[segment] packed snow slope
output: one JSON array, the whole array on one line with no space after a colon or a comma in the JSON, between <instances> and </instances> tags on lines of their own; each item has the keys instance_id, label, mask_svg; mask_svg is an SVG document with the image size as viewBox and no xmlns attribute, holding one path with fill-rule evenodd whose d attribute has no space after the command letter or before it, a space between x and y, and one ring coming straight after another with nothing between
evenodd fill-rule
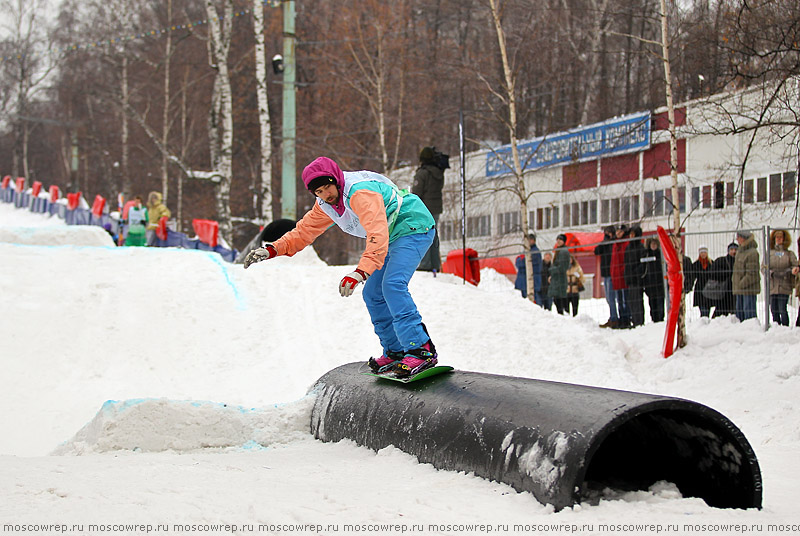
<instances>
[{"instance_id":1,"label":"packed snow slope","mask_svg":"<svg viewBox=\"0 0 800 536\"><path fill-rule=\"evenodd\" d=\"M110 532L147 533L127 524L182 526L206 532L254 531L312 533L309 523L321 523L324 533L351 523L367 533L394 533L401 527L419 533L484 533L476 524L487 523L497 531L552 526L598 533L602 524L625 525L627 534L650 533L645 524L661 524L663 532L690 533L699 526L745 523L751 532L767 532L767 524L800 524L796 511L800 430L800 329L775 326L765 333L757 321L740 322L728 317L689 324L690 345L665 361L660 355L664 325L655 323L629 331L602 330L591 316L561 317L521 299L506 278L485 270L478 288L447 275L416 274L410 287L444 363L462 369L607 387L688 398L721 411L743 431L759 457L764 481L764 510L743 511L715 510L698 499L684 498L667 482L637 494L608 491L595 502L557 513L509 487L467 475L436 470L391 447L376 453L347 442L325 445L308 435L312 399L306 392L322 374L339 365L377 355L381 352L360 296L340 298L336 287L351 266L326 266L310 247L293 258L272 259L245 270L212 253L174 249L117 248L98 227L65 227L61 221L0 204L0 448L0 523L3 532L31 532L34 524L67 524L66 533L87 533L90 523ZM237 527L209 528L224 522Z\"/></svg>"}]
</instances>

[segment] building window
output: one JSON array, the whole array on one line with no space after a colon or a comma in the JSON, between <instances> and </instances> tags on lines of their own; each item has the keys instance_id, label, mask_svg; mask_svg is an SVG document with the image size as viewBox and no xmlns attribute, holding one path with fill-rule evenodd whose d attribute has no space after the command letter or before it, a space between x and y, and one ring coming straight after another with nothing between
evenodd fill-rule
<instances>
[{"instance_id":1,"label":"building window","mask_svg":"<svg viewBox=\"0 0 800 536\"><path fill-rule=\"evenodd\" d=\"M672 199L672 189L664 189L664 215L668 215L673 213L674 205Z\"/></svg>"},{"instance_id":2,"label":"building window","mask_svg":"<svg viewBox=\"0 0 800 536\"><path fill-rule=\"evenodd\" d=\"M601 213L600 215L601 219L601 223L610 223L610 207L609 200L605 199L601 199L600 208Z\"/></svg>"},{"instance_id":3,"label":"building window","mask_svg":"<svg viewBox=\"0 0 800 536\"><path fill-rule=\"evenodd\" d=\"M649 191L644 193L644 213L645 217L652 216L653 213L654 193Z\"/></svg>"},{"instance_id":4,"label":"building window","mask_svg":"<svg viewBox=\"0 0 800 536\"><path fill-rule=\"evenodd\" d=\"M630 197L624 197L620 199L620 209L619 220L626 222L630 220L631 209L630 202Z\"/></svg>"},{"instance_id":5,"label":"building window","mask_svg":"<svg viewBox=\"0 0 800 536\"><path fill-rule=\"evenodd\" d=\"M725 185L722 181L718 181L714 183L714 209L720 209L724 208L725 204Z\"/></svg>"},{"instance_id":6,"label":"building window","mask_svg":"<svg viewBox=\"0 0 800 536\"><path fill-rule=\"evenodd\" d=\"M577 203L572 203L571 209L572 211L572 226L576 226L580 225L580 216L581 218L580 209L580 204L576 202Z\"/></svg>"},{"instance_id":7,"label":"building window","mask_svg":"<svg viewBox=\"0 0 800 536\"><path fill-rule=\"evenodd\" d=\"M797 183L796 178L796 172L787 172L783 174L783 201L794 201L796 197L796 187Z\"/></svg>"},{"instance_id":8,"label":"building window","mask_svg":"<svg viewBox=\"0 0 800 536\"><path fill-rule=\"evenodd\" d=\"M702 208L711 208L712 204L712 191L710 185L702 186Z\"/></svg>"},{"instance_id":9,"label":"building window","mask_svg":"<svg viewBox=\"0 0 800 536\"><path fill-rule=\"evenodd\" d=\"M726 206L735 206L735 182L726 182Z\"/></svg>"},{"instance_id":10,"label":"building window","mask_svg":"<svg viewBox=\"0 0 800 536\"><path fill-rule=\"evenodd\" d=\"M544 222L544 228L548 230L551 226L551 208L547 206L544 210L544 215L545 219Z\"/></svg>"},{"instance_id":11,"label":"building window","mask_svg":"<svg viewBox=\"0 0 800 536\"><path fill-rule=\"evenodd\" d=\"M693 210L700 207L700 187L692 187L691 192L691 209Z\"/></svg>"},{"instance_id":12,"label":"building window","mask_svg":"<svg viewBox=\"0 0 800 536\"><path fill-rule=\"evenodd\" d=\"M744 203L750 204L754 203L754 179L749 179L745 181L744 188Z\"/></svg>"},{"instance_id":13,"label":"building window","mask_svg":"<svg viewBox=\"0 0 800 536\"><path fill-rule=\"evenodd\" d=\"M782 182L782 174L772 174L769 178L769 203L775 203L780 202L782 198L782 191L783 187Z\"/></svg>"},{"instance_id":14,"label":"building window","mask_svg":"<svg viewBox=\"0 0 800 536\"><path fill-rule=\"evenodd\" d=\"M631 216L631 220L639 220L639 196L635 195L630 198Z\"/></svg>"},{"instance_id":15,"label":"building window","mask_svg":"<svg viewBox=\"0 0 800 536\"><path fill-rule=\"evenodd\" d=\"M536 228L537 230L541 230L546 227L544 227L544 209L539 207L536 211Z\"/></svg>"},{"instance_id":16,"label":"building window","mask_svg":"<svg viewBox=\"0 0 800 536\"><path fill-rule=\"evenodd\" d=\"M653 214L656 216L660 216L664 214L664 190L656 190L654 193L654 207Z\"/></svg>"},{"instance_id":17,"label":"building window","mask_svg":"<svg viewBox=\"0 0 800 536\"><path fill-rule=\"evenodd\" d=\"M554 228L558 226L557 225L559 220L559 207L557 206L553 206L552 209L552 217L550 221L551 223L550 228Z\"/></svg>"},{"instance_id":18,"label":"building window","mask_svg":"<svg viewBox=\"0 0 800 536\"><path fill-rule=\"evenodd\" d=\"M685 213L686 209L686 188L682 186L683 187L679 187L678 191L679 201L679 209L681 213Z\"/></svg>"},{"instance_id":19,"label":"building window","mask_svg":"<svg viewBox=\"0 0 800 536\"><path fill-rule=\"evenodd\" d=\"M616 222L620 221L620 198L615 198L611 200L611 204L610 221L612 222Z\"/></svg>"},{"instance_id":20,"label":"building window","mask_svg":"<svg viewBox=\"0 0 800 536\"><path fill-rule=\"evenodd\" d=\"M563 216L562 227L566 228L570 226L571 218L571 205L566 203L563 207Z\"/></svg>"},{"instance_id":21,"label":"building window","mask_svg":"<svg viewBox=\"0 0 800 536\"><path fill-rule=\"evenodd\" d=\"M491 220L489 215L483 215L485 216L467 217L467 236L472 237L491 236Z\"/></svg>"},{"instance_id":22,"label":"building window","mask_svg":"<svg viewBox=\"0 0 800 536\"><path fill-rule=\"evenodd\" d=\"M757 202L767 202L767 177L762 177L755 180L757 181L756 198Z\"/></svg>"},{"instance_id":23,"label":"building window","mask_svg":"<svg viewBox=\"0 0 800 536\"><path fill-rule=\"evenodd\" d=\"M499 214L499 231L502 235L521 231L520 230L520 215L518 211Z\"/></svg>"}]
</instances>

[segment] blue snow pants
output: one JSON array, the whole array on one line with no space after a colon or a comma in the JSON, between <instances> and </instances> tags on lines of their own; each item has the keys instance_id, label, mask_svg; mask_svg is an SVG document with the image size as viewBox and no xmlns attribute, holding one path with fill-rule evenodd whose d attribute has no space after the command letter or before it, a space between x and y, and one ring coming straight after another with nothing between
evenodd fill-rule
<instances>
[{"instance_id":1,"label":"blue snow pants","mask_svg":"<svg viewBox=\"0 0 800 536\"><path fill-rule=\"evenodd\" d=\"M408 289L409 281L432 243L435 235L435 228L427 232L401 237L390 243L383 267L372 274L364 284L362 293L376 333L379 338L384 351L404 352L422 346L430 339L422 327L422 319Z\"/></svg>"}]
</instances>

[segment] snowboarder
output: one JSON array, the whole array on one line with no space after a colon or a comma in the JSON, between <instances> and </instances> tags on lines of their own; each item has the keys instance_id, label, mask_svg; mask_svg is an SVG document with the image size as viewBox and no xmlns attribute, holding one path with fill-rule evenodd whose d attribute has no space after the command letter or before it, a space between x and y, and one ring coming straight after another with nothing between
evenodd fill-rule
<instances>
[{"instance_id":1,"label":"snowboarder","mask_svg":"<svg viewBox=\"0 0 800 536\"><path fill-rule=\"evenodd\" d=\"M326 157L319 157L303 169L302 179L308 190L317 198L311 210L304 215L295 228L271 244L267 244L250 252L245 259L244 267L281 255L292 256L309 245L334 223L346 233L366 239L366 247L355 270L344 277L338 286L342 297L350 296L359 284L364 283L363 296L375 330L383 347L383 355L377 359L370 358L368 365L376 373L394 372L396 377L409 377L437 364L437 353L408 289L409 280L432 243L435 234L433 217L418 196L401 190L385 176L371 171L342 171L334 161Z\"/></svg>"}]
</instances>

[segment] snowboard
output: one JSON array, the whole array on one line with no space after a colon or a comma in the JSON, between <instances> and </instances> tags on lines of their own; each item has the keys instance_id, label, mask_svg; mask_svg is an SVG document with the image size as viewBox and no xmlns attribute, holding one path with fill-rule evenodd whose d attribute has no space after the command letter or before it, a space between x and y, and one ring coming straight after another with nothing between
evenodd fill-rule
<instances>
[{"instance_id":1,"label":"snowboard","mask_svg":"<svg viewBox=\"0 0 800 536\"><path fill-rule=\"evenodd\" d=\"M455 368L451 366L435 366L424 370L412 376L401 378L396 377L394 373L378 374L373 374L365 364L364 367L366 370L360 370L359 372L364 375L376 377L382 379L403 383L408 383L420 380L452 371Z\"/></svg>"}]
</instances>

